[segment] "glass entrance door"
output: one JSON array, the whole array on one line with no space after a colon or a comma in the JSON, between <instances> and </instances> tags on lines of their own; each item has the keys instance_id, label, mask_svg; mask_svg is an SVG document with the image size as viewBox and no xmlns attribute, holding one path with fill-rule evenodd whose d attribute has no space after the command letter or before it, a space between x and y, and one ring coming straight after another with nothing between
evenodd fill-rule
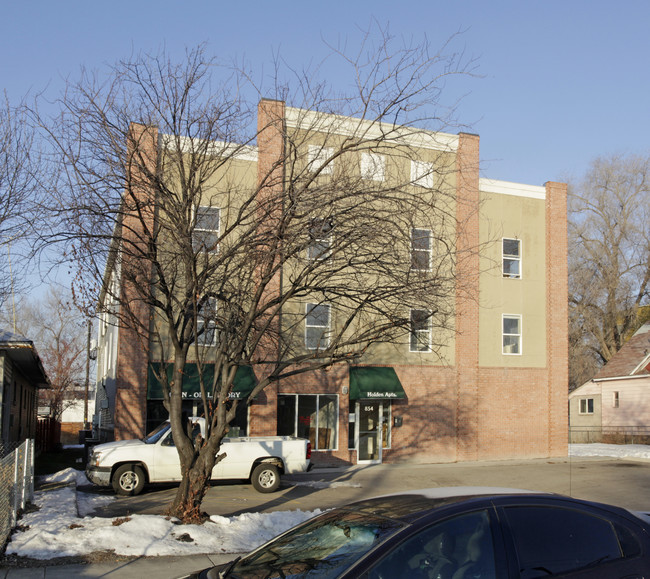
<instances>
[{"instance_id":1,"label":"glass entrance door","mask_svg":"<svg viewBox=\"0 0 650 579\"><path fill-rule=\"evenodd\" d=\"M382 450L389 447L389 440L390 434L389 430L390 402L384 404L379 400L361 400L356 402L357 429L356 442L358 463L382 463Z\"/></svg>"},{"instance_id":2,"label":"glass entrance door","mask_svg":"<svg viewBox=\"0 0 650 579\"><path fill-rule=\"evenodd\" d=\"M359 407L358 412L359 421L358 448L358 462L381 462L381 454L382 448L380 436L381 430L380 426L381 414L381 403L376 400L366 400L358 402Z\"/></svg>"}]
</instances>

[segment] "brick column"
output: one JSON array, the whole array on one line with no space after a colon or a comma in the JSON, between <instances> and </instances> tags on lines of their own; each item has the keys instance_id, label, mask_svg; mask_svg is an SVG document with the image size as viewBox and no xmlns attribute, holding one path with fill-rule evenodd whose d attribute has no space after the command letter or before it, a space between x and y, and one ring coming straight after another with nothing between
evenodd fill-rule
<instances>
[{"instance_id":1,"label":"brick column","mask_svg":"<svg viewBox=\"0 0 650 579\"><path fill-rule=\"evenodd\" d=\"M284 191L284 166L285 102L263 98L258 105L257 144L258 148L257 177L258 195L261 201L260 228L274 228L273 217L275 211L281 210L281 206L273 207ZM250 411L251 433L257 435L275 435L277 431L277 383L271 383L257 398ZM275 360L278 354L276 342L271 338L260 341L260 346L254 357L258 360ZM267 286L266 291L269 298L281 291L281 277L279 273ZM265 372L264 365L260 365L255 369L259 379ZM265 198L269 203L264 203Z\"/></svg>"},{"instance_id":2,"label":"brick column","mask_svg":"<svg viewBox=\"0 0 650 579\"><path fill-rule=\"evenodd\" d=\"M146 250L148 232L152 231L155 210L154 193L150 186L150 177L157 171L158 132L156 128L133 124L130 129L127 146L128 164L126 189L124 195L124 209L120 256L120 268L121 316L124 321L119 328L116 361L116 392L114 422L116 440L139 438L146 434L147 373L149 357L149 339L150 307L142 298L142 288L148 288L151 283L151 265L149 261L140 257Z\"/></svg>"},{"instance_id":3,"label":"brick column","mask_svg":"<svg viewBox=\"0 0 650 579\"><path fill-rule=\"evenodd\" d=\"M460 132L457 156L457 205L456 214L459 229L456 236L457 249L456 284L456 347L455 352L457 399L456 430L456 452L458 461L478 460L479 420L479 375L478 368L479 346L478 330L479 324L479 257L478 253L479 237L479 217L478 213L479 193L479 136Z\"/></svg>"},{"instance_id":4,"label":"brick column","mask_svg":"<svg viewBox=\"0 0 650 579\"><path fill-rule=\"evenodd\" d=\"M566 456L568 451L568 403L568 269L567 256L568 252L567 231L567 185L562 183L547 182L546 186L546 261L547 265L546 282L548 397L548 421L549 425L548 456Z\"/></svg>"}]
</instances>

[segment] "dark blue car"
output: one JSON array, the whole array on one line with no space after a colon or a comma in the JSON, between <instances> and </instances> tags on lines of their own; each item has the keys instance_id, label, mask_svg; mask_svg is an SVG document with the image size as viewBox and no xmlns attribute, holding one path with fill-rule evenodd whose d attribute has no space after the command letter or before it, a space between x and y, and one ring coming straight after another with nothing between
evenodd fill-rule
<instances>
[{"instance_id":1,"label":"dark blue car","mask_svg":"<svg viewBox=\"0 0 650 579\"><path fill-rule=\"evenodd\" d=\"M371 579L420 578L426 579L577 578L650 578L650 517L620 508L561 496L508 489L462 487L429 489L369 499L329 511L293 528L240 559L193 575L202 579L233 578L337 578Z\"/></svg>"}]
</instances>

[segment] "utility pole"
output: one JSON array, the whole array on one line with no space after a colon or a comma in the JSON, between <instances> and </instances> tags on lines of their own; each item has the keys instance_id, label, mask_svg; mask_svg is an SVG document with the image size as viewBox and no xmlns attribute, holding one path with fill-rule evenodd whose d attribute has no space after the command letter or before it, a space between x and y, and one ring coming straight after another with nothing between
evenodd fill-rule
<instances>
[{"instance_id":1,"label":"utility pole","mask_svg":"<svg viewBox=\"0 0 650 579\"><path fill-rule=\"evenodd\" d=\"M85 385L84 408L84 430L88 430L90 427L88 419L88 406L89 384L90 361L91 359L91 335L92 323L90 319L88 319L87 326L87 357L86 366Z\"/></svg>"}]
</instances>

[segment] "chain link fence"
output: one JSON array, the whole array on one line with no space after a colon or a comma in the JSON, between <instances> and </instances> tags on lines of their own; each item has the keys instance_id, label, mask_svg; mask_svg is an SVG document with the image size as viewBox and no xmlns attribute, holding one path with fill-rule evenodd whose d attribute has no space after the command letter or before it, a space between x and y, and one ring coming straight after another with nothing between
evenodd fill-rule
<instances>
[{"instance_id":1,"label":"chain link fence","mask_svg":"<svg viewBox=\"0 0 650 579\"><path fill-rule=\"evenodd\" d=\"M0 494L0 552L6 543L12 530L16 525L19 514L25 507L28 501L32 501L34 490L34 441L29 439L21 443L12 443L8 444L0 442L0 488L9 490Z\"/></svg>"}]
</instances>

